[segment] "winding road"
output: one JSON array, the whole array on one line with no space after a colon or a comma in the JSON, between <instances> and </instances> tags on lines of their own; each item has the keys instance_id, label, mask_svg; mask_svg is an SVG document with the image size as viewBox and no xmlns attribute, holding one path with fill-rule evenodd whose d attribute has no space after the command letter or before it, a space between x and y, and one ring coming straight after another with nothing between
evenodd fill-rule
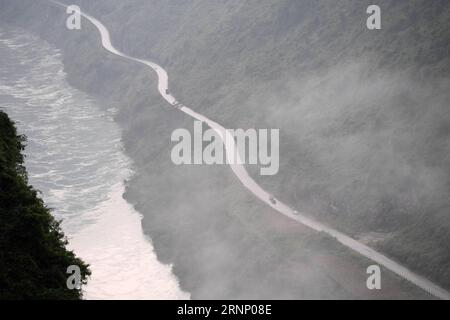
<instances>
[{"instance_id":1,"label":"winding road","mask_svg":"<svg viewBox=\"0 0 450 320\"><path fill-rule=\"evenodd\" d=\"M232 159L236 154L238 161L228 161L235 164L230 164L232 171L246 188L262 201L278 212L310 228L319 232L325 232L345 246L355 251L412 283L432 295L441 299L450 300L450 293L446 290L378 252L369 247L346 235L321 223L302 213L299 213L285 204L279 201L272 203L270 200L271 194L265 190L251 178L240 160L239 154L236 147L234 139L226 129L218 123L192 110L184 105L180 104L177 108L193 118L206 123L210 127L225 141L225 147L227 158ZM100 21L88 14L81 12L81 15L89 21L97 28L100 33L103 47L111 53L121 57L147 66L157 73L158 79L158 90L160 94L167 102L173 106L177 101L168 91L168 74L162 67L155 63L150 61L136 58L121 52L112 46L110 35L108 30ZM50 2L66 8L66 5L55 1L49 0Z\"/></svg>"}]
</instances>

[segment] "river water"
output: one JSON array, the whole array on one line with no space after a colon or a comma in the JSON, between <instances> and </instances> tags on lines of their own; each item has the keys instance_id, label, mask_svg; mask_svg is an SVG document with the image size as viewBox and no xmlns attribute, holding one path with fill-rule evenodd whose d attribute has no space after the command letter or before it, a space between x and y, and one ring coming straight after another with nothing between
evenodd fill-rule
<instances>
[{"instance_id":1,"label":"river water","mask_svg":"<svg viewBox=\"0 0 450 320\"><path fill-rule=\"evenodd\" d=\"M84 93L67 84L60 51L41 39L24 31L0 26L0 108L7 112L16 123L20 134L27 134L26 162L30 183L41 192L45 203L53 209L53 215L62 222L62 228L69 240L69 248L91 265L92 276L84 290L84 298L89 299L188 299L189 294L181 290L170 266L161 264L157 259L150 240L143 234L140 214L123 199L124 181L132 175L132 164L123 151L120 129L113 120L116 109L112 106L106 107Z\"/></svg>"}]
</instances>

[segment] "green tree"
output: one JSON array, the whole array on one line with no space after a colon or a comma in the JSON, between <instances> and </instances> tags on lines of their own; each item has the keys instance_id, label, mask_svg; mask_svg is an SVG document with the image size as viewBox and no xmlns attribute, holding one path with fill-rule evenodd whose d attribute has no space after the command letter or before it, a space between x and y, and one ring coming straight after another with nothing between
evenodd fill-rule
<instances>
[{"instance_id":1,"label":"green tree","mask_svg":"<svg viewBox=\"0 0 450 320\"><path fill-rule=\"evenodd\" d=\"M75 256L73 252L66 249L67 241L60 227L59 222L54 219L50 211L39 197L36 190L28 184L27 174L23 163L24 159L23 152L26 139L24 135L18 135L14 124L4 112L0 110L0 299L80 299L82 295L81 289L69 290L66 284L68 275L66 271L69 265L78 265L81 271L81 283L85 284L90 273L88 265Z\"/></svg>"}]
</instances>

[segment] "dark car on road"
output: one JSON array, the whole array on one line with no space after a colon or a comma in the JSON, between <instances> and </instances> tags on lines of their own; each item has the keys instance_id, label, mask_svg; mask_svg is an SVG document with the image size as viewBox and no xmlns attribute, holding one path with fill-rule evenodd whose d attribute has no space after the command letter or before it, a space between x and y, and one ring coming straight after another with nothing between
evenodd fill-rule
<instances>
[{"instance_id":1,"label":"dark car on road","mask_svg":"<svg viewBox=\"0 0 450 320\"><path fill-rule=\"evenodd\" d=\"M270 200L271 203L275 205L277 202L274 196L270 196L269 200Z\"/></svg>"}]
</instances>

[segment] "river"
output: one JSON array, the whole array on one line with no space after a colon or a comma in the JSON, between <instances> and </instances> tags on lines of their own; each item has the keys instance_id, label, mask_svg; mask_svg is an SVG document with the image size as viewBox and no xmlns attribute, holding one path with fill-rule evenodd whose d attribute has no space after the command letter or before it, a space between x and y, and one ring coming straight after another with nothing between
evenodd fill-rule
<instances>
[{"instance_id":1,"label":"river","mask_svg":"<svg viewBox=\"0 0 450 320\"><path fill-rule=\"evenodd\" d=\"M62 222L62 228L69 241L69 248L91 265L92 275L84 289L84 299L189 299L189 294L181 290L170 265L164 265L158 261L149 238L144 235L141 226L141 216L122 196L125 190L124 181L133 174L131 161L123 152L120 129L113 119L116 109L112 106L107 106L67 84L60 51L41 39L25 31L0 26L0 106L16 123L19 133L27 135L26 162L30 184L41 191L41 195L55 217Z\"/></svg>"}]
</instances>

